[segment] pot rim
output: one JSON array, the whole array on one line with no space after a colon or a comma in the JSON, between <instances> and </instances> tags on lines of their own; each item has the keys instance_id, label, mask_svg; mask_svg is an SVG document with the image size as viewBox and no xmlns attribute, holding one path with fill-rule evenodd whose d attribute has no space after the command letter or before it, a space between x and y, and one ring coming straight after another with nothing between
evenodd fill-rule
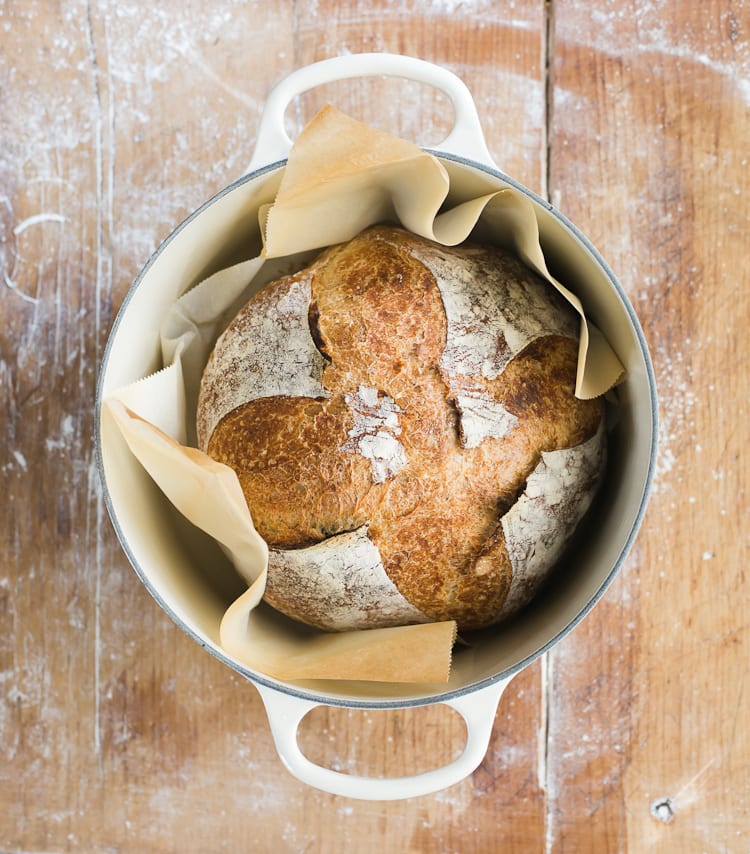
<instances>
[{"instance_id":1,"label":"pot rim","mask_svg":"<svg viewBox=\"0 0 750 854\"><path fill-rule=\"evenodd\" d=\"M424 696L362 699L332 696L273 678L257 672L232 658L217 645L210 645L172 609L155 588L135 557L123 533L107 485L103 459L101 428L104 381L112 345L122 318L132 298L156 260L182 230L196 219L209 207L244 184L284 167L288 161L286 157L249 172L222 189L189 214L156 248L130 286L110 328L99 368L95 399L95 456L105 505L120 545L140 580L162 610L193 640L217 659L250 681L281 692L295 698L324 705L360 709L395 709L431 705L458 698L511 678L556 645L584 619L603 596L618 573L630 550L642 523L655 475L658 439L658 406L654 369L643 330L627 295L611 268L586 236L551 203L500 170L463 156L429 148L423 150L441 159L479 170L508 184L548 211L561 225L577 239L592 256L609 281L625 309L636 336L645 368L650 397L651 427L649 461L636 514L628 534L612 567L593 595L570 621L536 650L504 670L471 684Z\"/></svg>"}]
</instances>

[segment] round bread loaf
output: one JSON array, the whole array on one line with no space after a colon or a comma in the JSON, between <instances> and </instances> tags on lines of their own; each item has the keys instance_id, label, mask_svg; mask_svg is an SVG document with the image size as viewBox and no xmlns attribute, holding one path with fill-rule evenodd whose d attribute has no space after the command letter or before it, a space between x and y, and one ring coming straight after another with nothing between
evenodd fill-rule
<instances>
[{"instance_id":1,"label":"round bread loaf","mask_svg":"<svg viewBox=\"0 0 750 854\"><path fill-rule=\"evenodd\" d=\"M348 630L452 619L464 630L487 626L516 612L529 601L563 552L593 498L606 461L603 401L579 399L574 394L578 348L578 316L555 290L513 256L497 248L467 244L450 249L394 227L375 226L346 243L325 250L308 268L269 284L252 297L220 337L203 373L197 415L198 442L203 451L236 470L256 527L270 549L266 601L288 616L326 630Z\"/></svg>"}]
</instances>

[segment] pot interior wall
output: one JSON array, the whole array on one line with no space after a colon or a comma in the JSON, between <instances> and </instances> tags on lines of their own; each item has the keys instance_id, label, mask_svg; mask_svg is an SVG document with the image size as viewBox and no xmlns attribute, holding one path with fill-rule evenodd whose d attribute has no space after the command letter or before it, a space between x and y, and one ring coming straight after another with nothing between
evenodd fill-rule
<instances>
[{"instance_id":1,"label":"pot interior wall","mask_svg":"<svg viewBox=\"0 0 750 854\"><path fill-rule=\"evenodd\" d=\"M626 380L618 387L607 480L582 534L534 606L507 625L478 633L457 650L449 685L391 687L358 683L313 683L279 687L313 693L332 702L357 703L421 702L515 671L556 640L582 616L601 593L619 565L640 518L651 472L654 436L654 401L648 357L630 307L584 240L568 229L538 202L542 243L554 272L579 294L590 317L602 330L627 368ZM245 587L215 543L180 517L130 453L104 409L100 415L100 455L110 509L121 542L141 578L156 599L196 641L246 675L257 676L225 656L218 646L218 627L225 609ZM282 170L276 169L237 183L193 215L165 242L129 294L111 335L100 382L100 397L159 368L158 329L167 307L189 287L228 263L258 254L257 208L274 197ZM489 178L483 170L450 162L451 175L461 175L468 190ZM503 179L491 177L495 186L503 186Z\"/></svg>"}]
</instances>

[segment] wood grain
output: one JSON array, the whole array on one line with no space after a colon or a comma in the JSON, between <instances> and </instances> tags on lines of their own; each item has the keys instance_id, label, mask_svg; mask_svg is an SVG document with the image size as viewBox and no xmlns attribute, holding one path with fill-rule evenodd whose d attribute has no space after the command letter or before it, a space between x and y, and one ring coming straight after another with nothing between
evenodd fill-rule
<instances>
[{"instance_id":1,"label":"wood grain","mask_svg":"<svg viewBox=\"0 0 750 854\"><path fill-rule=\"evenodd\" d=\"M661 402L658 474L642 537L607 599L574 634L551 653L550 769L556 788L556 807L549 830L554 851L743 851L750 845L748 817L748 716L744 682L748 671L747 538L747 464L740 459L749 437L745 413L748 303L748 180L746 140L750 115L747 52L750 6L727 3L600 4L594 14L572 0L555 2L554 93L551 145L551 198L588 234L616 269L637 310L652 350ZM660 811L665 823L652 815L666 798L672 805ZM578 711L582 727L568 725Z\"/></svg>"},{"instance_id":2,"label":"wood grain","mask_svg":"<svg viewBox=\"0 0 750 854\"><path fill-rule=\"evenodd\" d=\"M750 746L746 679L750 654L747 509L749 263L750 3L604 0L481 0L205 3L9 0L0 7L0 380L2 391L0 489L4 497L0 543L0 851L367 851L460 852L747 851L750 847ZM257 691L176 629L140 585L120 549L103 507L92 440L96 375L114 313L150 253L183 217L245 171L266 94L287 72L319 58L364 50L405 52L443 64L464 78L475 98L491 151L501 168L550 199L589 236L616 270L641 319L654 359L660 393L661 447L654 492L638 543L605 598L569 637L515 679L501 701L487 758L472 777L447 791L401 803L365 803L327 795L299 784L280 766ZM311 758L348 771L388 774L421 770L452 757L462 745L463 724L448 708L384 713L319 709L304 722L301 740ZM295 134L325 99L360 118L426 145L438 143L449 127L444 96L416 84L360 79L320 88L289 106L286 123Z\"/></svg>"}]
</instances>

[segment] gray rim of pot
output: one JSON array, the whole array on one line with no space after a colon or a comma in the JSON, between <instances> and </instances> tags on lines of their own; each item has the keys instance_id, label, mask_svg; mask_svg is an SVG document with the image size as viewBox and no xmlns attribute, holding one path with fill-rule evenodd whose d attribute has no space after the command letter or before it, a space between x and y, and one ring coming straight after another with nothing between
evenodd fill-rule
<instances>
[{"instance_id":1,"label":"gray rim of pot","mask_svg":"<svg viewBox=\"0 0 750 854\"><path fill-rule=\"evenodd\" d=\"M141 581L158 604L186 634L213 656L251 681L299 698L326 705L350 708L383 709L407 708L438 703L468 694L510 677L522 670L554 646L580 623L602 597L619 571L634 541L643 520L655 472L658 429L658 405L653 367L643 330L632 306L616 276L598 251L581 231L550 203L504 173L466 158L435 150L424 149L437 157L477 169L502 180L546 209L585 246L603 270L627 312L636 334L647 373L652 416L649 464L636 516L618 557L609 573L597 590L573 619L544 644L511 667L470 685L424 697L361 700L333 697L300 688L256 672L232 659L220 650L207 645L166 603L153 586L130 549L122 531L107 486L102 457L101 426L102 388L112 342L122 317L133 295L154 262L179 232L213 204L243 184L285 166L287 159L272 163L241 177L205 202L177 226L153 253L129 288L108 335L97 382L95 404L95 455L101 483L103 498L120 545Z\"/></svg>"}]
</instances>

